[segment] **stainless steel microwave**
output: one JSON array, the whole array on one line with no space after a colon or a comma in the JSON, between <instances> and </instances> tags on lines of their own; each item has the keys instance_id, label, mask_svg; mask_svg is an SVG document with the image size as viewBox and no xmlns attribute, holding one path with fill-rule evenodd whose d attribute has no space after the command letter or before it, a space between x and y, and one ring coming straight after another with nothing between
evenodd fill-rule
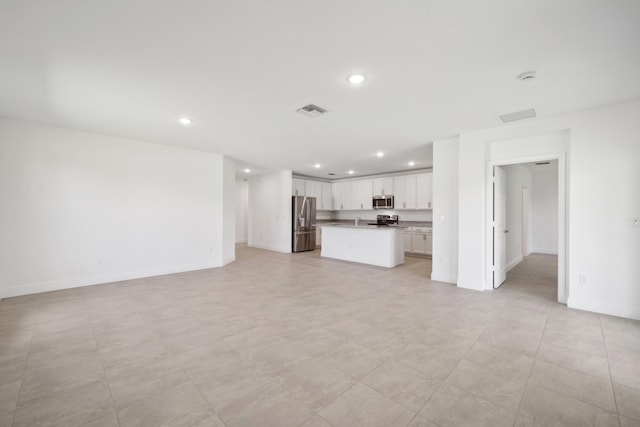
<instances>
[{"instance_id":1,"label":"stainless steel microwave","mask_svg":"<svg viewBox=\"0 0 640 427\"><path fill-rule=\"evenodd\" d=\"M382 195L378 196L374 196L372 201L373 209L393 209L394 207L394 196L390 195Z\"/></svg>"}]
</instances>

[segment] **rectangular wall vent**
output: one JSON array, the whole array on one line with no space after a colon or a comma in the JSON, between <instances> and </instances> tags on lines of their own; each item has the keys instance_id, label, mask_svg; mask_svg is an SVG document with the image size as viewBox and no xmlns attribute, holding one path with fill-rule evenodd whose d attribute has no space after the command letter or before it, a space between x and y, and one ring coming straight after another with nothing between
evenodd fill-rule
<instances>
[{"instance_id":1,"label":"rectangular wall vent","mask_svg":"<svg viewBox=\"0 0 640 427\"><path fill-rule=\"evenodd\" d=\"M537 117L536 110L532 108L530 109L524 110L516 112L506 114L498 116L501 123L505 123Z\"/></svg>"},{"instance_id":2,"label":"rectangular wall vent","mask_svg":"<svg viewBox=\"0 0 640 427\"><path fill-rule=\"evenodd\" d=\"M326 113L328 111L327 110L323 108L313 104L309 104L296 110L297 112L302 114L306 116L314 118Z\"/></svg>"}]
</instances>

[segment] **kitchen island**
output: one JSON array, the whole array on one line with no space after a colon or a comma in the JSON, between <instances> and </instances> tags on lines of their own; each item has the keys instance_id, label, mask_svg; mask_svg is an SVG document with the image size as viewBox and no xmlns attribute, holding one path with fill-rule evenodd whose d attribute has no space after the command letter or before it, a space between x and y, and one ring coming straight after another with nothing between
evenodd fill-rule
<instances>
[{"instance_id":1,"label":"kitchen island","mask_svg":"<svg viewBox=\"0 0 640 427\"><path fill-rule=\"evenodd\" d=\"M335 224L322 224L322 243L321 256L331 258L385 267L394 267L404 263L403 227L387 226Z\"/></svg>"}]
</instances>

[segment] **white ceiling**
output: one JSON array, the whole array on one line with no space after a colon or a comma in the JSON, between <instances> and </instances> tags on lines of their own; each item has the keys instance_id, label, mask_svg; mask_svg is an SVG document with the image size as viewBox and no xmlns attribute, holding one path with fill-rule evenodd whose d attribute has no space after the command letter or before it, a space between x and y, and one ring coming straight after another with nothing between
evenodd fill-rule
<instances>
[{"instance_id":1,"label":"white ceiling","mask_svg":"<svg viewBox=\"0 0 640 427\"><path fill-rule=\"evenodd\" d=\"M493 0L489 1L383 0L218 0L214 1L102 0L3 0L0 4L0 115L221 153L260 171L290 169L301 174L327 178L328 171L343 179L350 168L360 175L407 169L406 162L414 159L418 168L432 165L430 141L470 130L499 125L495 116L535 106L540 116L554 115L640 97L640 0ZM330 110L326 115L311 119L294 112L310 102ZM361 72L368 79L359 87L351 87L345 79L353 72ZM537 69L539 77L530 83L517 80L517 74ZM183 114L194 120L188 129L176 123ZM378 149L387 153L383 160L374 157Z\"/></svg>"}]
</instances>

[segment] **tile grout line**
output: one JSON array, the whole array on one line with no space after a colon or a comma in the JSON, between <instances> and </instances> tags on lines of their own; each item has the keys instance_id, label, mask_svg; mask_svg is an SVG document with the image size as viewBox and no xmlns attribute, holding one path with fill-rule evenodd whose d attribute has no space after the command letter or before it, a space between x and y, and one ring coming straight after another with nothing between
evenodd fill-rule
<instances>
[{"instance_id":1,"label":"tile grout line","mask_svg":"<svg viewBox=\"0 0 640 427\"><path fill-rule=\"evenodd\" d=\"M575 396L570 395L564 392L556 390L552 390L539 384L535 384L535 385L544 389L561 395L585 404L602 410L609 413L614 413L608 409L600 406L591 402L586 401ZM583 375L591 377L597 379L604 380L604 378L595 376L556 364L557 363L549 362L541 359L539 360L543 362L564 369ZM536 361L538 361L536 351L536 356L534 359L534 363L532 366L529 376L527 380L527 387L529 384L529 379L534 366ZM619 415L617 412L617 405L615 414L619 420ZM614 404L615 402L615 392L614 394ZM613 384L611 380L612 386L613 389ZM546 323L545 325L545 331L546 329ZM537 422L541 424L538 420Z\"/></svg>"},{"instance_id":2,"label":"tile grout line","mask_svg":"<svg viewBox=\"0 0 640 427\"><path fill-rule=\"evenodd\" d=\"M453 369L449 373L445 379L441 380L440 385L436 388L432 394L416 413L417 416L424 408L429 402L436 393L441 389L443 385L448 384L446 385L452 386L452 385L445 383L452 373L453 373L460 363L477 343L488 327L488 324L481 333L469 347L465 353ZM429 418L423 417L436 424L438 424ZM471 294L465 301L465 302L471 298ZM472 392L471 394L475 396ZM480 399L487 400L482 398Z\"/></svg>"},{"instance_id":3,"label":"tile grout line","mask_svg":"<svg viewBox=\"0 0 640 427\"><path fill-rule=\"evenodd\" d=\"M93 319L89 310L87 310L88 318L89 316L89 321L93 335L93 338L96 343L96 346L100 360L100 364L102 368L105 382L106 382L107 388L109 390L109 394L118 425L121 426L119 418L118 410L116 408L115 401L112 394L111 388L106 372L102 355L95 331L93 323Z\"/></svg>"},{"instance_id":4,"label":"tile grout line","mask_svg":"<svg viewBox=\"0 0 640 427\"><path fill-rule=\"evenodd\" d=\"M604 329L602 325L602 316L598 314L599 325L600 323L600 329L602 336L607 364L609 375L609 379L611 384L614 403L616 410L616 414L618 418L618 425L621 426L620 416L617 401L614 383L613 378L611 372L611 368L608 353L606 338L604 333Z\"/></svg>"},{"instance_id":5,"label":"tile grout line","mask_svg":"<svg viewBox=\"0 0 640 427\"><path fill-rule=\"evenodd\" d=\"M207 404L207 405L220 420L225 427L227 427L226 423L218 413L212 408L211 404L202 393L198 387L193 383L192 379L178 362L175 358L175 355L170 351L171 358L188 380L191 385L196 389L198 393ZM198 423L203 420L201 420L191 425L195 425Z\"/></svg>"},{"instance_id":6,"label":"tile grout line","mask_svg":"<svg viewBox=\"0 0 640 427\"><path fill-rule=\"evenodd\" d=\"M550 308L546 318L542 333L539 338L538 343L536 347L536 351L533 357L533 361L530 368L527 376L527 380L525 386L518 408L516 418L514 422L514 427L517 419L521 412L523 403L524 403L525 395L529 385L529 380L537 359L538 354L541 342L545 332L547 329L549 317L551 316L551 308ZM538 420L533 420L537 423L543 424Z\"/></svg>"},{"instance_id":7,"label":"tile grout line","mask_svg":"<svg viewBox=\"0 0 640 427\"><path fill-rule=\"evenodd\" d=\"M23 372L21 376L21 382L17 400L16 399L16 404L13 413L13 418L12 416L11 426L14 424L16 416L17 413L23 386L24 384L26 369L27 364L30 351L30 349L32 338L29 345L29 350L25 359L24 365L22 370Z\"/></svg>"},{"instance_id":8,"label":"tile grout line","mask_svg":"<svg viewBox=\"0 0 640 427\"><path fill-rule=\"evenodd\" d=\"M537 386L553 392L567 397L577 401L593 407L598 408L609 413L614 413L609 409L605 408L595 403L589 402L577 397L558 390L553 390L538 384L534 384ZM553 362L549 362L540 358L541 362L552 365L556 367L570 371L575 373L593 378L600 380L605 380L604 378L589 374L559 365ZM538 361L537 356L534 360L534 366L536 361ZM612 389L613 391L613 383L611 379ZM615 414L618 415L616 405L616 410ZM615 402L615 392L614 394L614 404ZM527 383L528 386L528 380Z\"/></svg>"},{"instance_id":9,"label":"tile grout line","mask_svg":"<svg viewBox=\"0 0 640 427\"><path fill-rule=\"evenodd\" d=\"M31 347L33 343L33 329L31 331L32 333L29 342L27 353L22 371L20 389L18 394L18 398L16 402L16 407L15 407L11 424L12 426L15 422L16 416L17 414L23 387L25 379L26 369L29 359L31 352ZM40 303L36 304L37 309L39 309ZM33 328L33 324L28 325Z\"/></svg>"}]
</instances>

